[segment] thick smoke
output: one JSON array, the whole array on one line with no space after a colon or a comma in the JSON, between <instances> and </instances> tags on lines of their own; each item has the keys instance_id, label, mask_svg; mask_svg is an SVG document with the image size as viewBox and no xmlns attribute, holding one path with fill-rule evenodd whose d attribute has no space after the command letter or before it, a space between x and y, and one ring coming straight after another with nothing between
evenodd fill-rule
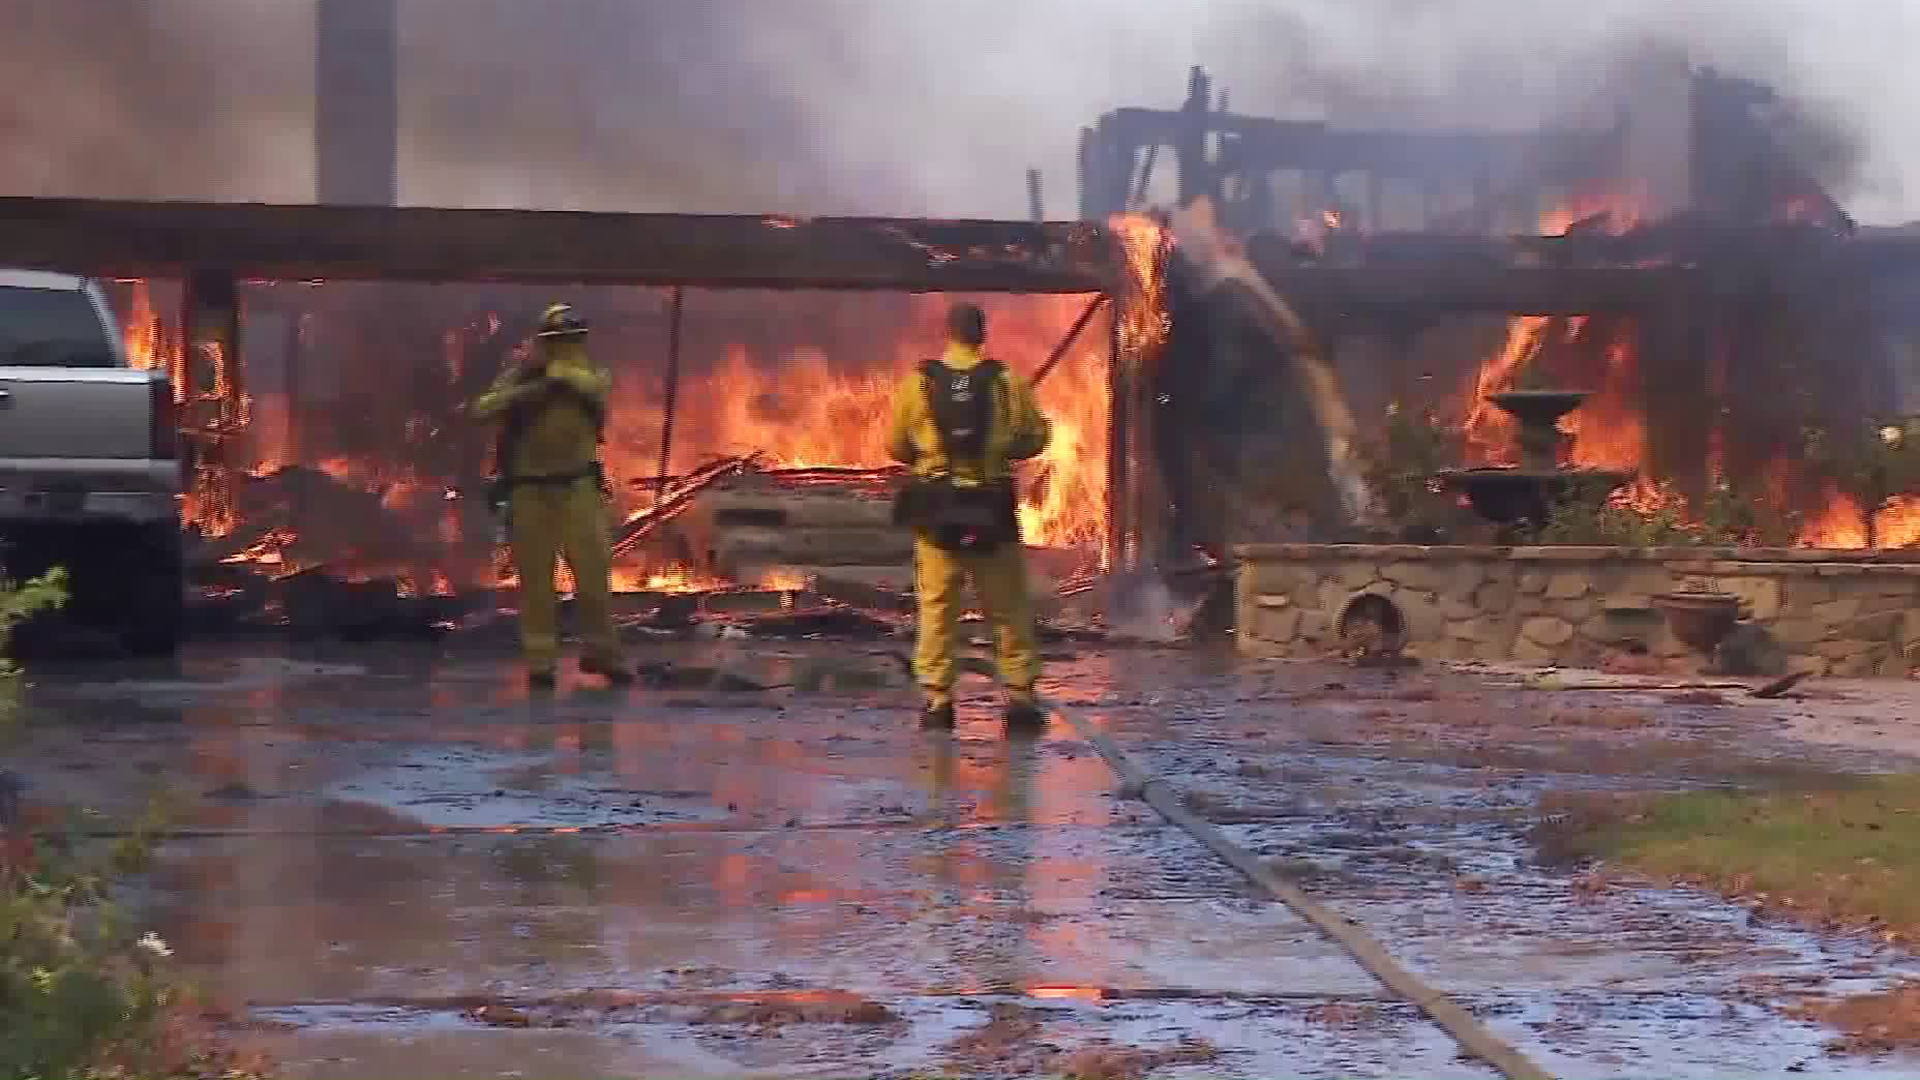
<instances>
[{"instance_id":1,"label":"thick smoke","mask_svg":"<svg viewBox=\"0 0 1920 1080\"><path fill-rule=\"evenodd\" d=\"M1809 162L1867 222L1920 217L1920 85L1908 55L1920 41L1920 7L1906 0L1589 0L1581 5L1518 0L979 0L965 5L869 0L402 0L404 202L644 210L1024 216L1026 167L1045 171L1051 215L1071 215L1076 130L1114 105L1176 105L1190 64L1206 63L1237 110L1361 124L1525 128L1591 108L1623 58L1649 43L1685 48L1696 60L1770 83L1794 100ZM300 200L311 198L312 3L239 4L228 0L0 0L0 192L108 196Z\"/></svg>"}]
</instances>

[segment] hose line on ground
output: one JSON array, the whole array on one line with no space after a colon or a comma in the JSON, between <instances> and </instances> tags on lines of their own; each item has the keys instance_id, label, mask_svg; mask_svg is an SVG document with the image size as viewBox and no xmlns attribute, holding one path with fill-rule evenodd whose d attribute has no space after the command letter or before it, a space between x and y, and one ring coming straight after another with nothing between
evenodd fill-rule
<instances>
[{"instance_id":1,"label":"hose line on ground","mask_svg":"<svg viewBox=\"0 0 1920 1080\"><path fill-rule=\"evenodd\" d=\"M1466 1010L1398 964L1380 943L1228 839L1219 828L1189 811L1162 779L1146 775L1134 766L1114 741L1054 702L1043 702L1043 707L1092 745L1120 780L1122 796L1140 799L1345 949L1369 974L1394 993L1412 1003L1451 1036L1462 1049L1493 1066L1509 1080L1554 1080L1552 1075L1496 1035Z\"/></svg>"}]
</instances>

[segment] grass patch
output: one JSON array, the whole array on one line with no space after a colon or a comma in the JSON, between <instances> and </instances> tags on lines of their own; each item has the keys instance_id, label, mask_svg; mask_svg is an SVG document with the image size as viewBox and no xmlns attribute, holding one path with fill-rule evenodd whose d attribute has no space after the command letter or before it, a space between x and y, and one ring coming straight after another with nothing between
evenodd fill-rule
<instances>
[{"instance_id":1,"label":"grass patch","mask_svg":"<svg viewBox=\"0 0 1920 1080\"><path fill-rule=\"evenodd\" d=\"M1878 929L1896 941L1920 936L1920 774L1877 777L1828 776L1822 781L1772 791L1701 791L1662 795L1563 795L1543 797L1541 807L1548 820L1534 831L1543 856L1550 860L1597 858L1616 868L1707 887L1728 896L1748 899L1812 925Z\"/></svg>"}]
</instances>

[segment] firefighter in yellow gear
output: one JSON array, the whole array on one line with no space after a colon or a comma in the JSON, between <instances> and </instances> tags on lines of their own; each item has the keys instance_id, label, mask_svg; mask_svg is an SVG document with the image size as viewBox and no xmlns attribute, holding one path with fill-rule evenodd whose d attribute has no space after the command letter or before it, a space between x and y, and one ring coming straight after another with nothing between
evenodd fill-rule
<instances>
[{"instance_id":1,"label":"firefighter in yellow gear","mask_svg":"<svg viewBox=\"0 0 1920 1080\"><path fill-rule=\"evenodd\" d=\"M587 326L567 304L554 304L546 310L525 364L504 374L468 408L472 418L501 423L496 462L495 504L504 512L519 580L522 646L530 685L542 689L554 686L559 647L556 557L564 555L573 578L583 647L579 670L623 685L634 678L622 659L611 616L609 515L606 486L598 455L612 379L587 356Z\"/></svg>"},{"instance_id":2,"label":"firefighter in yellow gear","mask_svg":"<svg viewBox=\"0 0 1920 1080\"><path fill-rule=\"evenodd\" d=\"M1031 386L985 354L985 313L973 304L956 304L947 315L948 344L941 359L926 362L902 382L894 399L889 446L893 458L910 466L910 479L896 509L896 520L914 531L918 619L913 671L924 693L923 727L949 730L954 724L955 649L965 584L971 581L993 631L1001 683L1007 695L1007 731L1036 731L1045 724L1034 690L1040 667L1035 624L1013 487L1013 463L1040 455L1048 445L1052 426L1038 408Z\"/></svg>"}]
</instances>

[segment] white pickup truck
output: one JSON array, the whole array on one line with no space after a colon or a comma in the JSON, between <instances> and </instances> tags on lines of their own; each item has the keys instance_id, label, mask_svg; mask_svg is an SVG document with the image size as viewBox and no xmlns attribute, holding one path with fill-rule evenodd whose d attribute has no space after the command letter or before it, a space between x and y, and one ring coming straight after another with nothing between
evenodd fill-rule
<instances>
[{"instance_id":1,"label":"white pickup truck","mask_svg":"<svg viewBox=\"0 0 1920 1080\"><path fill-rule=\"evenodd\" d=\"M122 334L101 289L88 279L63 274L0 269L0 546L8 576L21 580L56 565L66 567L70 578L69 614L75 621L117 634L131 652L165 656L177 650L184 610L184 580L179 501L187 479L171 384L164 372L131 370Z\"/></svg>"}]
</instances>

